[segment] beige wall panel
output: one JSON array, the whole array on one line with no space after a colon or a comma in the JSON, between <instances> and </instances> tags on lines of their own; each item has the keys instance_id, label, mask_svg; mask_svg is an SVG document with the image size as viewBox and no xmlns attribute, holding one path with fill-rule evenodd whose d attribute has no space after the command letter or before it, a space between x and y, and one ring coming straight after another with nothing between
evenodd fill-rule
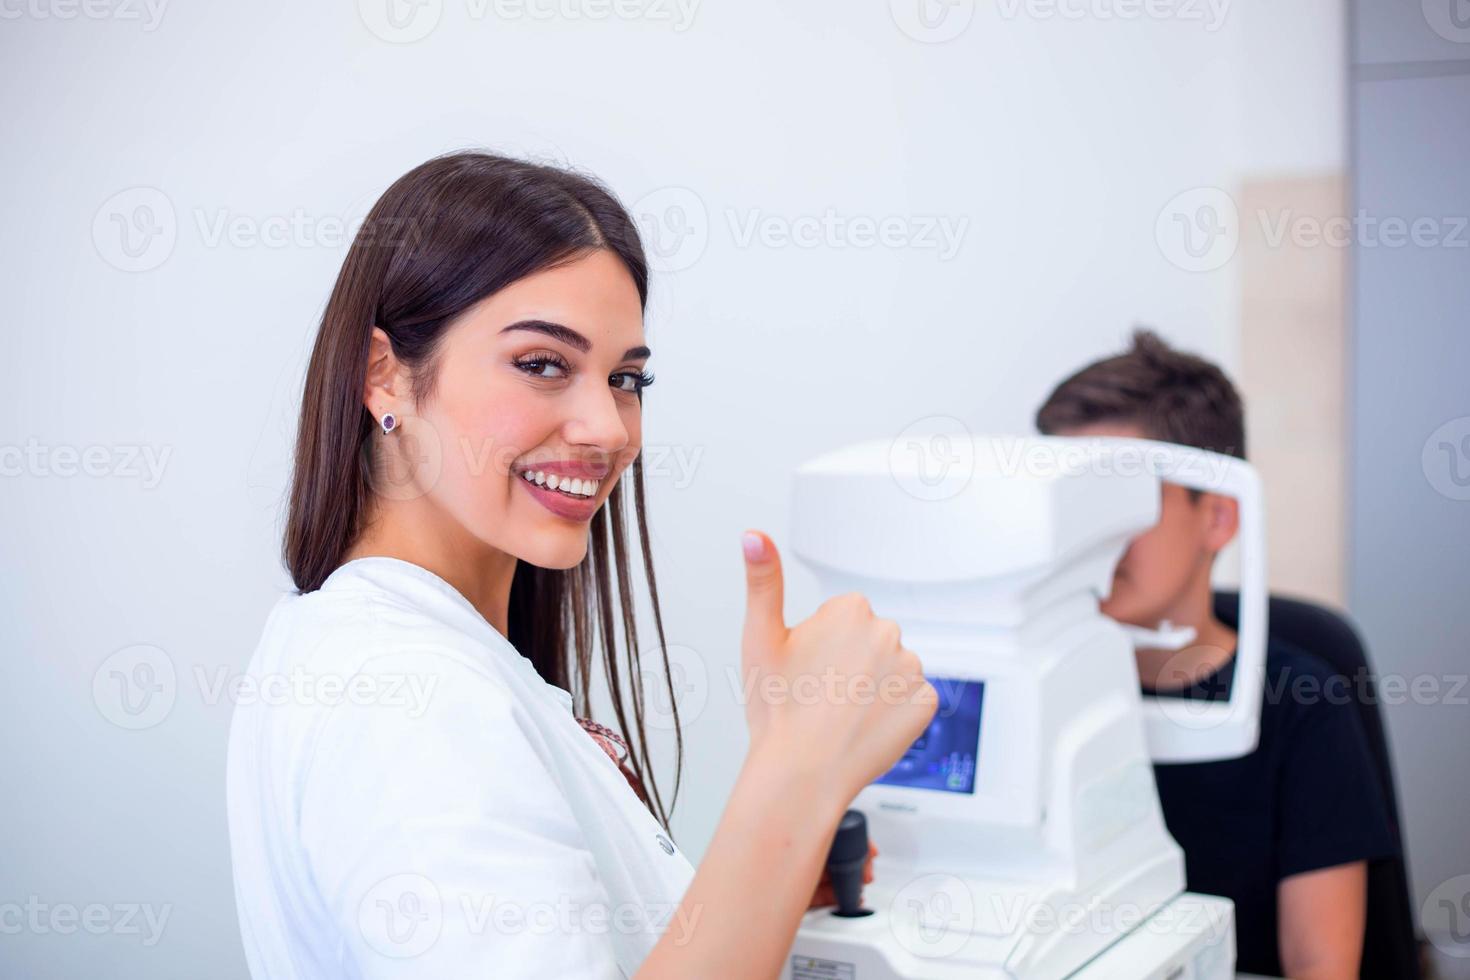
<instances>
[{"instance_id":1,"label":"beige wall panel","mask_svg":"<svg viewBox=\"0 0 1470 980\"><path fill-rule=\"evenodd\" d=\"M1246 401L1248 452L1264 477L1269 521L1270 578L1273 589L1343 606L1345 593L1346 428L1345 375L1345 278L1348 249L1322 241L1321 229L1344 214L1344 181L1340 174L1245 181L1241 198L1241 365L1239 381Z\"/></svg>"}]
</instances>

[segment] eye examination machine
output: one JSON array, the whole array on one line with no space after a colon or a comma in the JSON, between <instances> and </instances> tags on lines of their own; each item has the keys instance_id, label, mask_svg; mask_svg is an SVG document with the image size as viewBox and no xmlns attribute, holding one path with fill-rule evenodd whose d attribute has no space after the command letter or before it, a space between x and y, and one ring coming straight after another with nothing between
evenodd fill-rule
<instances>
[{"instance_id":1,"label":"eye examination machine","mask_svg":"<svg viewBox=\"0 0 1470 980\"><path fill-rule=\"evenodd\" d=\"M1240 459L1147 440L940 436L937 443L870 442L819 457L797 471L792 550L816 574L824 597L850 591L865 593L877 614L896 620L940 697L934 721L895 766L858 795L838 837L863 822L880 851L862 906L807 912L783 972L783 980L882 980L886 978L1127 978L1131 980L1223 980L1234 975L1233 909L1229 900L1185 893L1183 855L1164 827L1151 764L1242 757L1256 745L1265 655L1265 557L1261 491L1254 471ZM1240 505L1241 620L1235 673L1228 699L1211 701L1141 696L1133 646L1182 650L1194 634L1162 623L1152 630L1125 629L1098 611L1127 543L1159 520L1162 481L1235 497Z\"/></svg>"}]
</instances>

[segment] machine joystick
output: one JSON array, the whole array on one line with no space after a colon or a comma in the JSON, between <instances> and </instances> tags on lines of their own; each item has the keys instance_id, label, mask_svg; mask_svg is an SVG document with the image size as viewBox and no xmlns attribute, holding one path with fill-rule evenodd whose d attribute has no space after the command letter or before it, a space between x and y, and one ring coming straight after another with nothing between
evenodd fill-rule
<instances>
[{"instance_id":1,"label":"machine joystick","mask_svg":"<svg viewBox=\"0 0 1470 980\"><path fill-rule=\"evenodd\" d=\"M853 918L871 915L873 910L861 908L861 897L864 869L868 857L869 845L866 820L862 812L848 809L840 821L826 863L826 867L839 905L833 914L839 917Z\"/></svg>"}]
</instances>

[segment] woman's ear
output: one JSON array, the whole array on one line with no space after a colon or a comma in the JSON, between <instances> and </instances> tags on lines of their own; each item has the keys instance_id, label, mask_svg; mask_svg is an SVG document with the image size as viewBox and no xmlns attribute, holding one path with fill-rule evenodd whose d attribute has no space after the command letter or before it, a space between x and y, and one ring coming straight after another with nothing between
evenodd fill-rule
<instances>
[{"instance_id":1,"label":"woman's ear","mask_svg":"<svg viewBox=\"0 0 1470 980\"><path fill-rule=\"evenodd\" d=\"M1203 498L1207 513L1206 544L1211 552L1217 553L1225 548L1235 537L1239 529L1239 503L1235 498L1218 494L1206 493Z\"/></svg>"},{"instance_id":2,"label":"woman's ear","mask_svg":"<svg viewBox=\"0 0 1470 980\"><path fill-rule=\"evenodd\" d=\"M398 411L396 403L398 374L400 365L387 334L379 326L374 326L371 331L367 367L365 375L363 396L365 408L376 418L388 412Z\"/></svg>"}]
</instances>

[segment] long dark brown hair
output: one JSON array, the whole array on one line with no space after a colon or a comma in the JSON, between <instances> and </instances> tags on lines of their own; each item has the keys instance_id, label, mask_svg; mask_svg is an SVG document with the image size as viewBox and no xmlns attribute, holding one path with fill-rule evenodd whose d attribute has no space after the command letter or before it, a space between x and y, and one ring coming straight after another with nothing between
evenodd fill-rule
<instances>
[{"instance_id":1,"label":"long dark brown hair","mask_svg":"<svg viewBox=\"0 0 1470 980\"><path fill-rule=\"evenodd\" d=\"M305 378L283 550L284 559L299 593L313 592L339 566L360 532L372 486L369 440L378 425L362 402L372 327L385 331L397 358L409 368L415 403L433 394L437 345L454 318L482 299L533 273L602 248L615 254L627 269L646 309L648 284L646 259L633 221L611 193L592 178L564 170L479 152L465 152L434 158L402 176L377 201L354 238L323 315ZM510 593L508 638L547 682L571 692L577 714L586 714L595 638L603 645L603 670L618 726L630 746L628 763L644 787L647 804L666 829L679 786L683 749L649 543L641 456L630 464L632 509L658 637L657 651L673 711L676 748L674 789L667 808L653 776L644 723L642 672L627 549L626 475L591 520L588 558L570 570L545 569L518 561ZM630 679L625 693L620 658Z\"/></svg>"}]
</instances>

